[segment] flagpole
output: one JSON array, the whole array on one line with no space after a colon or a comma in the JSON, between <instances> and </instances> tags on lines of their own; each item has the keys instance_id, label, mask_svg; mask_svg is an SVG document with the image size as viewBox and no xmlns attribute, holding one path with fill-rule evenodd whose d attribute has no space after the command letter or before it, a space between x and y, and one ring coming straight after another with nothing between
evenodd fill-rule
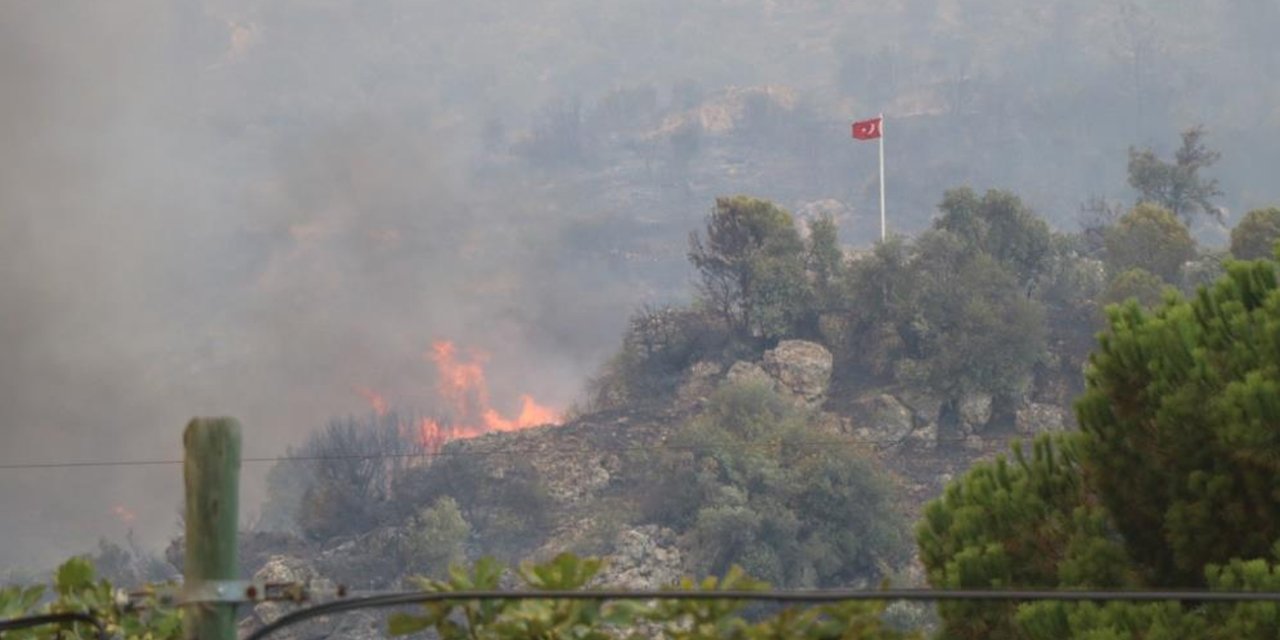
<instances>
[{"instance_id":1,"label":"flagpole","mask_svg":"<svg viewBox=\"0 0 1280 640\"><path fill-rule=\"evenodd\" d=\"M879 116L879 159L880 203L880 220L881 240L883 243L886 239L885 191L885 182L884 143L884 117L882 112Z\"/></svg>"}]
</instances>

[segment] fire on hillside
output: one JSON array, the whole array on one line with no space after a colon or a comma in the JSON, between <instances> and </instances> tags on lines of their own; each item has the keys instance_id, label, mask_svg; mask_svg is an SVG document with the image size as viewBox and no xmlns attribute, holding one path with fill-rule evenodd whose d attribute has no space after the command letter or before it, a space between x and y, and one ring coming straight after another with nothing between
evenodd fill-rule
<instances>
[{"instance_id":1,"label":"fire on hillside","mask_svg":"<svg viewBox=\"0 0 1280 640\"><path fill-rule=\"evenodd\" d=\"M513 417L505 416L491 405L489 389L484 367L489 355L479 350L471 350L468 357L459 356L457 347L450 341L436 341L424 357L434 363L438 374L436 394L448 407L448 417L438 416L421 418L413 425L404 426L426 451L435 453L451 440L473 438L487 433L515 431L538 426L559 425L563 420L560 412L535 400L531 394L520 394L520 411ZM379 416L386 415L389 405L384 396L370 389L360 387L356 390Z\"/></svg>"}]
</instances>

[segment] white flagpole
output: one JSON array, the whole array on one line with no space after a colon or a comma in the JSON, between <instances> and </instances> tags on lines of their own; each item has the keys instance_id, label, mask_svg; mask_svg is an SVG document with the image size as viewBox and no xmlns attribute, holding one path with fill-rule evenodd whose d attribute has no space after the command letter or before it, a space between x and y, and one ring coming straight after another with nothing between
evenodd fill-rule
<instances>
[{"instance_id":1,"label":"white flagpole","mask_svg":"<svg viewBox=\"0 0 1280 640\"><path fill-rule=\"evenodd\" d=\"M884 117L882 112L879 116L879 164L880 196L880 220L881 240L883 243L886 239L885 193L885 182L884 143Z\"/></svg>"}]
</instances>

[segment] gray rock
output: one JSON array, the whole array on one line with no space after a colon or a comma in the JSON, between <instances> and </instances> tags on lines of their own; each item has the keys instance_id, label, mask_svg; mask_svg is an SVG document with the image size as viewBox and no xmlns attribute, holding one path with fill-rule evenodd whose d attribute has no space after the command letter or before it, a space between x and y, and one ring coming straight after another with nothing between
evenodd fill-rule
<instances>
[{"instance_id":1,"label":"gray rock","mask_svg":"<svg viewBox=\"0 0 1280 640\"><path fill-rule=\"evenodd\" d=\"M908 436L908 440L915 445L924 449L932 449L936 447L938 442L938 427L936 422L929 422L914 428Z\"/></svg>"},{"instance_id":2,"label":"gray rock","mask_svg":"<svg viewBox=\"0 0 1280 640\"><path fill-rule=\"evenodd\" d=\"M966 448L973 451L983 451L985 448L985 442L980 436L974 435L969 435L964 439L963 446Z\"/></svg>"},{"instance_id":3,"label":"gray rock","mask_svg":"<svg viewBox=\"0 0 1280 640\"><path fill-rule=\"evenodd\" d=\"M932 432L934 441L936 442L938 423L943 403L941 398L909 388L899 391L896 397L912 411L916 430L924 430L925 433Z\"/></svg>"},{"instance_id":4,"label":"gray rock","mask_svg":"<svg viewBox=\"0 0 1280 640\"><path fill-rule=\"evenodd\" d=\"M819 406L825 401L831 378L833 366L833 356L825 347L813 342L798 340L785 340L780 342L776 348L765 352L762 361L762 368L784 389L791 392L809 406Z\"/></svg>"},{"instance_id":5,"label":"gray rock","mask_svg":"<svg viewBox=\"0 0 1280 640\"><path fill-rule=\"evenodd\" d=\"M894 396L887 394L879 394L860 399L854 403L853 410L859 436L868 440L879 447L899 443L906 439L913 431L914 423L911 410Z\"/></svg>"},{"instance_id":6,"label":"gray rock","mask_svg":"<svg viewBox=\"0 0 1280 640\"><path fill-rule=\"evenodd\" d=\"M1066 412L1061 408L1055 405L1036 403L1030 403L1016 411L1016 428L1019 433L1026 435L1036 435L1042 433L1062 431L1066 429Z\"/></svg>"},{"instance_id":7,"label":"gray rock","mask_svg":"<svg viewBox=\"0 0 1280 640\"><path fill-rule=\"evenodd\" d=\"M606 557L606 566L595 582L599 585L632 589L656 589L676 584L683 575L683 556L678 547L676 534L672 530L654 525L645 525L639 527L622 529L615 538L613 553Z\"/></svg>"},{"instance_id":8,"label":"gray rock","mask_svg":"<svg viewBox=\"0 0 1280 640\"><path fill-rule=\"evenodd\" d=\"M386 625L385 615L377 611L361 611L332 618L304 622L284 629L272 636L285 640L338 639L369 640L385 637ZM290 556L272 556L253 576L253 580L271 583L302 583L313 589L332 591L333 585L322 579L316 567L304 560ZM304 605L294 604L281 601L262 602L254 606L250 615L240 621L238 625L242 635L271 622Z\"/></svg>"},{"instance_id":9,"label":"gray rock","mask_svg":"<svg viewBox=\"0 0 1280 640\"><path fill-rule=\"evenodd\" d=\"M980 430L989 422L992 414L992 396L984 393L972 393L961 398L958 408L961 422L975 431Z\"/></svg>"}]
</instances>

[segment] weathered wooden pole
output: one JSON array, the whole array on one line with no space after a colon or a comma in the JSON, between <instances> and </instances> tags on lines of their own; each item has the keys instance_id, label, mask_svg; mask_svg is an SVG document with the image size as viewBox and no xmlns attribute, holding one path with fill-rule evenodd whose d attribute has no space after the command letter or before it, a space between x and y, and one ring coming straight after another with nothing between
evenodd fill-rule
<instances>
[{"instance_id":1,"label":"weathered wooden pole","mask_svg":"<svg viewBox=\"0 0 1280 640\"><path fill-rule=\"evenodd\" d=\"M185 529L185 551L184 582L188 594L199 593L204 599L216 591L207 587L207 581L230 581L238 578L237 543L238 495L241 443L240 424L232 418L196 418L189 423L184 433ZM235 603L201 602L187 606L184 612L184 639L189 640L235 640Z\"/></svg>"}]
</instances>

